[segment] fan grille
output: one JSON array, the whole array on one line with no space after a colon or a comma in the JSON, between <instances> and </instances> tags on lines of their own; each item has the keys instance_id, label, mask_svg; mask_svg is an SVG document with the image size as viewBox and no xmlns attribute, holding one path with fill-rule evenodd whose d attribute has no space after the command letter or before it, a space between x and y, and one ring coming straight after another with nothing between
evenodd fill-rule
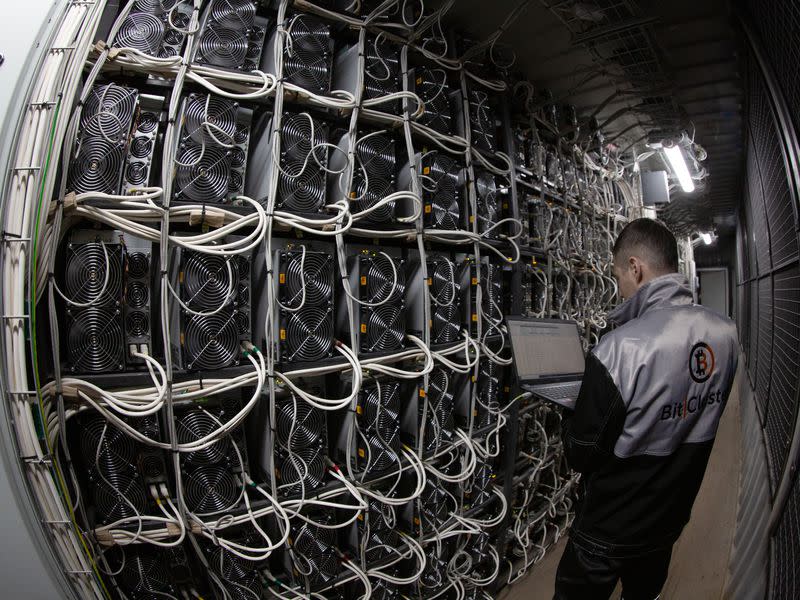
<instances>
[{"instance_id":1,"label":"fan grille","mask_svg":"<svg viewBox=\"0 0 800 600\"><path fill-rule=\"evenodd\" d=\"M199 409L193 409L181 416L176 422L176 426L179 442L185 444L197 441L219 429L220 426L217 421L222 421L222 419L215 420L212 416ZM231 450L231 444L229 435L224 435L215 442L203 449L183 455L186 463L197 466L217 464L229 458Z\"/></svg>"},{"instance_id":2,"label":"fan grille","mask_svg":"<svg viewBox=\"0 0 800 600\"><path fill-rule=\"evenodd\" d=\"M428 69L423 69L416 75L416 91L425 105L425 112L418 118L419 122L441 133L450 134L452 126L452 118L449 99L450 89L446 82L446 73L442 71L435 71Z\"/></svg>"},{"instance_id":3,"label":"fan grille","mask_svg":"<svg viewBox=\"0 0 800 600\"><path fill-rule=\"evenodd\" d=\"M206 96L192 94L186 103L184 133L198 144L216 144L215 139L228 144L234 139L236 132L236 119L238 108L238 104L228 99L212 95ZM206 127L205 122L214 127ZM213 130L213 136L208 132ZM183 163L191 162L182 160Z\"/></svg>"},{"instance_id":4,"label":"fan grille","mask_svg":"<svg viewBox=\"0 0 800 600\"><path fill-rule=\"evenodd\" d=\"M242 31L224 27L211 26L206 28L199 41L198 58L202 62L226 68L235 68L242 65L247 55L248 47L248 40L246 34Z\"/></svg>"},{"instance_id":5,"label":"fan grille","mask_svg":"<svg viewBox=\"0 0 800 600\"><path fill-rule=\"evenodd\" d=\"M149 289L143 282L133 282L128 285L126 297L128 304L133 308L142 308L147 304L149 297Z\"/></svg>"},{"instance_id":6,"label":"fan grille","mask_svg":"<svg viewBox=\"0 0 800 600\"><path fill-rule=\"evenodd\" d=\"M352 188L356 198L350 201L353 207L351 212L360 212L372 207L380 201L394 192L394 184L392 180L382 178L378 176L370 176L369 181L365 180L361 170L354 172ZM389 201L362 218L367 222L387 222L392 220L394 213L395 201Z\"/></svg>"},{"instance_id":7,"label":"fan grille","mask_svg":"<svg viewBox=\"0 0 800 600\"><path fill-rule=\"evenodd\" d=\"M146 513L147 503L145 491L135 475L118 471L103 473L105 479L99 479L94 482L93 493L97 512L102 523L109 523Z\"/></svg>"},{"instance_id":8,"label":"fan grille","mask_svg":"<svg viewBox=\"0 0 800 600\"><path fill-rule=\"evenodd\" d=\"M298 360L311 361L321 359L329 354L333 344L333 326L329 309L310 307L306 307L296 312L291 314L286 329L286 342L288 350L287 361Z\"/></svg>"},{"instance_id":9,"label":"fan grille","mask_svg":"<svg viewBox=\"0 0 800 600\"><path fill-rule=\"evenodd\" d=\"M454 304L460 287L456 280L455 265L449 260L443 257L438 257L429 262L428 268L431 281L431 290L435 303L439 305Z\"/></svg>"},{"instance_id":10,"label":"fan grille","mask_svg":"<svg viewBox=\"0 0 800 600\"><path fill-rule=\"evenodd\" d=\"M124 365L124 338L118 311L94 308L87 308L73 313L68 336L68 355L72 370L80 372L102 372L122 369Z\"/></svg>"},{"instance_id":11,"label":"fan grille","mask_svg":"<svg viewBox=\"0 0 800 600\"><path fill-rule=\"evenodd\" d=\"M317 444L309 447L300 449L290 454L282 452L276 455L276 471L281 484L279 488L286 494L293 495L301 492L304 485L306 493L322 486L324 479L325 467L321 445Z\"/></svg>"},{"instance_id":12,"label":"fan grille","mask_svg":"<svg viewBox=\"0 0 800 600\"><path fill-rule=\"evenodd\" d=\"M119 576L124 588L136 599L148 597L153 593L161 593L169 589L169 578L166 562L141 551L134 550L129 547L124 547L124 566ZM149 594L144 596L139 594Z\"/></svg>"},{"instance_id":13,"label":"fan grille","mask_svg":"<svg viewBox=\"0 0 800 600\"><path fill-rule=\"evenodd\" d=\"M330 254L315 252L306 252L304 260L301 252L289 252L287 256L287 261L285 269L286 283L283 291L284 295L283 304L291 308L299 306L303 299L303 287L305 287L305 305L318 305L328 301L332 294L333 260Z\"/></svg>"},{"instance_id":14,"label":"fan grille","mask_svg":"<svg viewBox=\"0 0 800 600\"><path fill-rule=\"evenodd\" d=\"M256 10L254 3L250 0L215 0L211 9L210 18L217 24L229 27L248 29L253 26Z\"/></svg>"},{"instance_id":15,"label":"fan grille","mask_svg":"<svg viewBox=\"0 0 800 600\"><path fill-rule=\"evenodd\" d=\"M386 256L379 254L368 258L367 281L367 302L372 303L383 301L391 294L391 301L400 301L404 298L406 280L402 262L393 261L397 278L393 277L392 265Z\"/></svg>"},{"instance_id":16,"label":"fan grille","mask_svg":"<svg viewBox=\"0 0 800 600\"><path fill-rule=\"evenodd\" d=\"M121 141L127 138L136 107L138 92L134 89L124 87L113 84L108 84L101 86L95 86L86 101L81 114L81 126L84 142L88 136L99 138L111 145L115 141Z\"/></svg>"},{"instance_id":17,"label":"fan grille","mask_svg":"<svg viewBox=\"0 0 800 600\"><path fill-rule=\"evenodd\" d=\"M105 473L110 472L130 470L134 459L135 449L135 444L132 438L110 423L103 417L98 415L85 422L81 428L80 447L85 460Z\"/></svg>"},{"instance_id":18,"label":"fan grille","mask_svg":"<svg viewBox=\"0 0 800 600\"><path fill-rule=\"evenodd\" d=\"M130 153L137 158L144 158L149 155L152 148L152 143L151 139L145 136L137 136L132 141L130 149Z\"/></svg>"},{"instance_id":19,"label":"fan grille","mask_svg":"<svg viewBox=\"0 0 800 600\"><path fill-rule=\"evenodd\" d=\"M229 191L230 169L230 154L221 148L207 145L203 147L192 144L184 144L179 151L176 177L177 191L176 196L186 196L189 200L199 202L221 202Z\"/></svg>"},{"instance_id":20,"label":"fan grille","mask_svg":"<svg viewBox=\"0 0 800 600\"><path fill-rule=\"evenodd\" d=\"M292 42L290 51L289 46L285 49L284 64L284 75L288 81L294 84L316 92L327 93L330 87L330 28L315 18L305 15L301 15L293 18L290 35Z\"/></svg>"},{"instance_id":21,"label":"fan grille","mask_svg":"<svg viewBox=\"0 0 800 600\"><path fill-rule=\"evenodd\" d=\"M115 193L118 187L124 159L124 148L122 142L110 142L100 137L86 137L81 141L79 153L72 164L70 170L70 187L77 193L95 192L108 193Z\"/></svg>"},{"instance_id":22,"label":"fan grille","mask_svg":"<svg viewBox=\"0 0 800 600\"><path fill-rule=\"evenodd\" d=\"M154 15L145 13L135 13L129 15L123 23L119 31L115 46L133 48L151 56L156 56L164 36L164 23Z\"/></svg>"},{"instance_id":23,"label":"fan grille","mask_svg":"<svg viewBox=\"0 0 800 600\"><path fill-rule=\"evenodd\" d=\"M235 503L239 494L239 490L233 474L223 467L217 466L204 466L190 471L184 476L186 504L191 511L201 515L218 513L230 509Z\"/></svg>"},{"instance_id":24,"label":"fan grille","mask_svg":"<svg viewBox=\"0 0 800 600\"><path fill-rule=\"evenodd\" d=\"M138 337L146 336L149 332L149 317L143 312L136 311L128 314L126 318L126 329L129 336Z\"/></svg>"},{"instance_id":25,"label":"fan grille","mask_svg":"<svg viewBox=\"0 0 800 600\"><path fill-rule=\"evenodd\" d=\"M185 255L185 261L183 267L183 293L186 305L194 309L214 309L233 300L236 296L238 285L238 265L226 257L204 253L188 251Z\"/></svg>"},{"instance_id":26,"label":"fan grille","mask_svg":"<svg viewBox=\"0 0 800 600\"><path fill-rule=\"evenodd\" d=\"M223 310L216 314L207 316L192 315L188 319L185 326L185 337L186 369L221 369L231 365L237 360L239 343L237 323L231 310Z\"/></svg>"},{"instance_id":27,"label":"fan grille","mask_svg":"<svg viewBox=\"0 0 800 600\"><path fill-rule=\"evenodd\" d=\"M289 158L298 160L302 163L314 147L317 160L324 165L325 149L318 146L327 142L326 132L324 125L305 114L289 114L284 115L281 127L281 149ZM289 170L290 173L295 173L299 170ZM313 157L309 157L309 161L313 161ZM313 138L312 135L312 122L313 124Z\"/></svg>"},{"instance_id":28,"label":"fan grille","mask_svg":"<svg viewBox=\"0 0 800 600\"><path fill-rule=\"evenodd\" d=\"M91 302L96 306L113 305L119 301L122 286L121 247L116 244L103 244L99 242L94 243L70 244L65 269L66 295L80 305ZM108 268L108 281L103 291L106 272ZM108 254L108 263L105 261Z\"/></svg>"},{"instance_id":29,"label":"fan grille","mask_svg":"<svg viewBox=\"0 0 800 600\"><path fill-rule=\"evenodd\" d=\"M283 167L284 171L279 176L278 194L281 207L292 211L309 213L318 212L321 208L325 200L325 172L317 168L308 166L304 170L302 161L294 161L288 160ZM297 176L290 177L286 173Z\"/></svg>"},{"instance_id":30,"label":"fan grille","mask_svg":"<svg viewBox=\"0 0 800 600\"><path fill-rule=\"evenodd\" d=\"M294 398L277 405L277 436L279 441L284 447L296 450L318 444L322 438L322 434L325 423L324 417L321 411L299 398Z\"/></svg>"},{"instance_id":31,"label":"fan grille","mask_svg":"<svg viewBox=\"0 0 800 600\"><path fill-rule=\"evenodd\" d=\"M393 350L401 347L404 339L404 316L402 308L391 305L381 305L370 310L368 319L366 340L363 344L365 351L372 352Z\"/></svg>"}]
</instances>

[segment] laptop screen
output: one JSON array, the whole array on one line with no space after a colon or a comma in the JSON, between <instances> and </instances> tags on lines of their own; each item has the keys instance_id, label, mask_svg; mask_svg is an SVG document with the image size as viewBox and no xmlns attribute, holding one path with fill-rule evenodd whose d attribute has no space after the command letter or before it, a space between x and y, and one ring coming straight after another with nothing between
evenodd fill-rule
<instances>
[{"instance_id":1,"label":"laptop screen","mask_svg":"<svg viewBox=\"0 0 800 600\"><path fill-rule=\"evenodd\" d=\"M529 382L536 379L572 375L581 375L585 367L585 359L576 324L572 321L555 321L528 319L508 319L507 323L509 330L515 364L519 380Z\"/></svg>"}]
</instances>

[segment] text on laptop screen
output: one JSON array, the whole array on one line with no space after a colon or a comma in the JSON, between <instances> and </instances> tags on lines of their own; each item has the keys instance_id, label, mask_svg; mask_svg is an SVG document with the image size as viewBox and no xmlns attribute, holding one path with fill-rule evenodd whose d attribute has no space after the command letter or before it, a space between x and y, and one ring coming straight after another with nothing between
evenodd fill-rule
<instances>
[{"instance_id":1,"label":"text on laptop screen","mask_svg":"<svg viewBox=\"0 0 800 600\"><path fill-rule=\"evenodd\" d=\"M584 371L585 360L576 325L570 322L546 322L509 320L508 325L518 377L522 381L552 376L580 374Z\"/></svg>"}]
</instances>

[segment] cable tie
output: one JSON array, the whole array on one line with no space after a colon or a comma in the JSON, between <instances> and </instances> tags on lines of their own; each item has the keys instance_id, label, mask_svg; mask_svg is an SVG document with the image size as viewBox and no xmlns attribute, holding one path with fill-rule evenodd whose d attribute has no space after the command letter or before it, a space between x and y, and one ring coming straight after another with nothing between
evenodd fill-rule
<instances>
[{"instance_id":1,"label":"cable tie","mask_svg":"<svg viewBox=\"0 0 800 600\"><path fill-rule=\"evenodd\" d=\"M3 230L2 236L5 238L8 237L12 238L21 239L22 237L21 235Z\"/></svg>"}]
</instances>

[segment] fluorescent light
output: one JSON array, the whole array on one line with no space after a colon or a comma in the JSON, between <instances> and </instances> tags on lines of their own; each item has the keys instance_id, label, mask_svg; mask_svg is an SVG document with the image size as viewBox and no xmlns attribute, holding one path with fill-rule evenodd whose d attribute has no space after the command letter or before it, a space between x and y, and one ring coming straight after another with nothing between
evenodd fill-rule
<instances>
[{"instance_id":1,"label":"fluorescent light","mask_svg":"<svg viewBox=\"0 0 800 600\"><path fill-rule=\"evenodd\" d=\"M664 152L669 162L674 173L677 177L680 185L684 192L689 193L695 191L695 186L690 174L684 157L679 145L669 147L665 147Z\"/></svg>"},{"instance_id":2,"label":"fluorescent light","mask_svg":"<svg viewBox=\"0 0 800 600\"><path fill-rule=\"evenodd\" d=\"M712 238L711 234L707 233L699 233L699 235L701 239L705 245L711 245L712 243Z\"/></svg>"}]
</instances>

